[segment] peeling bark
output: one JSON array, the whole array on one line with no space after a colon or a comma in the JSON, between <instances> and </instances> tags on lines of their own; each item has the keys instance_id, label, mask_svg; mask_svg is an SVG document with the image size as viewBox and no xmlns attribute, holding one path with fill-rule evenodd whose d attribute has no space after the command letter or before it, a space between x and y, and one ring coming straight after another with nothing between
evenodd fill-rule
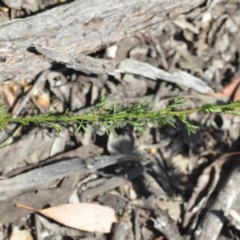
<instances>
[{"instance_id":1,"label":"peeling bark","mask_svg":"<svg viewBox=\"0 0 240 240\"><path fill-rule=\"evenodd\" d=\"M0 24L0 59L4 59L0 64L0 82L11 79L31 78L45 69L49 68L51 64L36 54L29 51L32 44L37 44L48 47L52 47L63 50L70 53L75 52L88 54L98 50L105 46L139 30L168 18L169 14L176 16L182 13L187 12L205 2L205 0L110 0L106 1L98 0L79 0L68 4L60 6L31 17L23 19L17 19Z\"/></svg>"}]
</instances>

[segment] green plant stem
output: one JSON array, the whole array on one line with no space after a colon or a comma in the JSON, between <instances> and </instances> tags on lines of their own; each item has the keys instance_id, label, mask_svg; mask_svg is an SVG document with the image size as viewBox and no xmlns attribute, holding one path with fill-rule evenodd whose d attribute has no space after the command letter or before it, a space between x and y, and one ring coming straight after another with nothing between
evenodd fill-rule
<instances>
[{"instance_id":1,"label":"green plant stem","mask_svg":"<svg viewBox=\"0 0 240 240\"><path fill-rule=\"evenodd\" d=\"M155 116L160 116L165 115L169 116L176 117L183 115L185 115L196 112L204 112L203 108L194 108L189 110L169 111L170 110L153 111L141 113L135 113L137 114L131 113L125 112L125 111L117 113L97 115L85 115L67 116L61 115L63 116L53 116L55 115L47 116L42 115L30 117L20 118L15 118L7 117L9 118L0 119L0 123L6 122L9 123L24 123L22 124L29 123L61 123L81 121L86 122L101 122L108 121L125 120L134 119L136 118L140 120L149 119ZM234 110L240 110L240 103L236 104L237 103L229 103L231 104L213 106L209 112L213 113L220 113L224 112L223 109L234 108ZM232 114L233 112L231 109L228 113Z\"/></svg>"},{"instance_id":2,"label":"green plant stem","mask_svg":"<svg viewBox=\"0 0 240 240\"><path fill-rule=\"evenodd\" d=\"M53 127L59 132L63 126L59 125L64 123L71 124L77 124L76 132L82 129L86 131L84 124L88 123L95 124L101 124L105 127L107 131L114 131L114 128L120 126L124 123L128 123L134 126L136 130L142 133L145 131L147 122L155 122L161 125L167 125L175 127L170 118L176 117L185 125L189 133L194 133L197 127L187 121L187 115L195 112L208 113L225 113L240 116L235 110L240 110L240 102L234 102L224 105L206 104L199 108L194 108L186 110L174 110L175 108L183 105L185 99L180 95L174 102L161 111L152 111L150 105L145 101L130 107L124 110L120 110L120 106L113 103L109 107L106 99L101 99L100 103L96 107L96 108L85 114L81 115L74 115L70 112L67 112L59 116L54 113L50 113L43 115L20 118L13 118L5 111L3 106L0 106L0 129L11 123L18 123L26 125L31 123L40 124L47 124Z\"/></svg>"}]
</instances>

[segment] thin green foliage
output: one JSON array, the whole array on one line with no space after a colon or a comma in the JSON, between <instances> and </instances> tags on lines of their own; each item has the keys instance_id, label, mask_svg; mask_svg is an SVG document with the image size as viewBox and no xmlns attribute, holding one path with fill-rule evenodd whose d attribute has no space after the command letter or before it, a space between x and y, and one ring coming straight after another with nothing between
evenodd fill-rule
<instances>
[{"instance_id":1,"label":"thin green foliage","mask_svg":"<svg viewBox=\"0 0 240 240\"><path fill-rule=\"evenodd\" d=\"M5 120L10 118L10 116L7 112L5 106L1 105L0 106L0 129L2 129L7 125L8 121Z\"/></svg>"},{"instance_id":2,"label":"thin green foliage","mask_svg":"<svg viewBox=\"0 0 240 240\"><path fill-rule=\"evenodd\" d=\"M147 123L150 122L155 123L161 126L167 125L175 128L172 118L177 118L184 124L187 129L188 133L196 133L197 127L190 123L187 118L187 115L194 112L207 113L222 113L236 115L240 115L235 111L240 109L240 102L238 101L223 105L205 104L201 107L187 110L181 110L175 109L184 105L186 99L181 94L174 102L161 111L152 111L152 105L145 99L144 101L124 109L118 104L111 102L105 97L101 97L100 101L95 108L82 115L74 115L72 112L68 111L60 115L55 112L51 112L43 115L20 118L12 118L7 112L4 106L0 106L0 129L2 129L10 123L18 123L26 125L34 123L35 124L46 124L54 128L57 132L61 131L62 127L67 124L77 124L76 132L82 131L86 131L85 125L88 123L93 125L100 124L105 127L107 133L111 132L115 132L115 128L119 127L125 123L131 124L139 133L144 133Z\"/></svg>"}]
</instances>

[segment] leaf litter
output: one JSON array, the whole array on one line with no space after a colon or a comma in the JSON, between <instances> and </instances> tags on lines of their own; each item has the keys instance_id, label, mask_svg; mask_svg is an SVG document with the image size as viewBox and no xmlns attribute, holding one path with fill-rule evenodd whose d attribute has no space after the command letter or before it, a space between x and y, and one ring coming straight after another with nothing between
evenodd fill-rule
<instances>
[{"instance_id":1,"label":"leaf litter","mask_svg":"<svg viewBox=\"0 0 240 240\"><path fill-rule=\"evenodd\" d=\"M0 233L5 238L10 238L17 232L27 231L39 239L64 239L65 235L72 239L84 238L95 239L180 239L184 238L207 239L239 239L239 199L237 171L238 167L239 125L240 120L238 116L229 116L222 114L211 114L203 115L198 113L189 115L189 120L199 127L195 135L188 135L182 124L176 121L174 129L167 126L160 128L151 123L147 123L147 129L142 136L126 124L116 129L117 136L113 134L107 135L105 129L100 126L86 126L88 133L81 132L75 135L76 125L66 126L65 131L60 136L47 126L25 126L21 128L9 127L10 133L6 132L3 138L1 133L0 163L1 177L0 184L2 193L0 213L2 215ZM103 90L108 95L110 100L127 107L140 102L147 96L154 109L164 109L181 93L187 98L186 108L199 107L206 103L225 103L239 99L239 90L240 10L238 1L212 1L174 19L154 25L120 41L94 54L97 63L113 65L117 62L117 67L105 74L100 67L94 76L85 74L76 69L70 69L62 65L41 74L30 84L24 80L18 85L6 82L0 94L0 99L11 113L22 116L44 113L57 109L58 113L69 109L79 113L87 111L97 103ZM11 18L40 10L39 1L33 1L32 5L0 7L0 18L6 20L8 11L12 11ZM16 208L15 203L33 207L48 218ZM49 7L55 1L44 1L45 7ZM77 214L79 205L80 211L89 211L94 213ZM106 214L99 209L108 209ZM39 50L46 51L43 47L39 46ZM110 213L109 222L106 216Z\"/></svg>"},{"instance_id":2,"label":"leaf litter","mask_svg":"<svg viewBox=\"0 0 240 240\"><path fill-rule=\"evenodd\" d=\"M117 221L114 209L106 206L102 206L97 204L91 203L78 203L74 204L66 204L44 209L38 210L21 204L17 204L17 207L36 212L54 220L66 226L74 228L85 231L94 232L109 233L111 230L112 224Z\"/></svg>"}]
</instances>

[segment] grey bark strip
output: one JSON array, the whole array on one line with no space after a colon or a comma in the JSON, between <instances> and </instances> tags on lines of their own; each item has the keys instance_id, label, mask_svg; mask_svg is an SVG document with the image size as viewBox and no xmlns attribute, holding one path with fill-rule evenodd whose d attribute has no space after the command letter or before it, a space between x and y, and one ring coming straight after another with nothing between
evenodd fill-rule
<instances>
[{"instance_id":1,"label":"grey bark strip","mask_svg":"<svg viewBox=\"0 0 240 240\"><path fill-rule=\"evenodd\" d=\"M204 94L208 93L212 93L215 91L207 85L204 81L184 71L179 70L173 73L170 73L146 63L130 59L126 59L122 61L118 61L101 59L96 59L92 57L81 54L71 53L70 54L65 51L54 48L51 48L38 45L34 45L36 51L40 53L47 59L51 61L59 62L66 65L67 67L72 68L78 71L81 71L87 74L106 74L113 75L119 72L124 73L128 73L142 76L150 79L155 80L161 79L173 83L180 84L199 92Z\"/></svg>"},{"instance_id":2,"label":"grey bark strip","mask_svg":"<svg viewBox=\"0 0 240 240\"><path fill-rule=\"evenodd\" d=\"M84 159L79 158L75 158L68 160L62 161L38 168L37 168L25 173L23 173L12 178L6 179L0 181L0 201L5 201L24 192L36 189L41 186L51 183L56 180L64 177L72 175L76 173L81 173L83 174L96 171L96 170L115 164L119 162L128 161L139 161L143 160L138 156L126 155L119 155L115 156L106 156L92 157Z\"/></svg>"},{"instance_id":3,"label":"grey bark strip","mask_svg":"<svg viewBox=\"0 0 240 240\"><path fill-rule=\"evenodd\" d=\"M142 167L138 167L128 171L125 177L123 174L117 175L119 176L114 176L106 181L102 184L93 188L88 189L83 192L80 197L81 197L81 201L92 200L98 196L106 192L115 188L123 185L128 182L128 181L133 179L140 175L146 171L146 168Z\"/></svg>"},{"instance_id":4,"label":"grey bark strip","mask_svg":"<svg viewBox=\"0 0 240 240\"><path fill-rule=\"evenodd\" d=\"M28 18L22 19L17 19L0 24L0 55L5 61L0 63L0 82L10 79L18 80L22 78L31 78L42 71L50 67L50 63L33 53L29 52L29 49L32 44L38 44L49 47L54 47L68 52L85 53L91 53L105 46L139 30L147 27L168 18L169 12L173 16L177 16L183 12L187 12L205 2L205 0L174 0L170 1L166 0L123 0L125 1L113 0L106 1L98 0L91 0L87 1L79 0L68 4L60 6Z\"/></svg>"},{"instance_id":5,"label":"grey bark strip","mask_svg":"<svg viewBox=\"0 0 240 240\"><path fill-rule=\"evenodd\" d=\"M240 177L239 170L240 172L239 157L238 160L233 166L233 169L225 185L221 190L215 201L199 226L197 230L201 234L196 238L199 240L203 240L207 239L216 240L218 239L225 222L233 205L240 193L240 188L238 187L240 183Z\"/></svg>"}]
</instances>

